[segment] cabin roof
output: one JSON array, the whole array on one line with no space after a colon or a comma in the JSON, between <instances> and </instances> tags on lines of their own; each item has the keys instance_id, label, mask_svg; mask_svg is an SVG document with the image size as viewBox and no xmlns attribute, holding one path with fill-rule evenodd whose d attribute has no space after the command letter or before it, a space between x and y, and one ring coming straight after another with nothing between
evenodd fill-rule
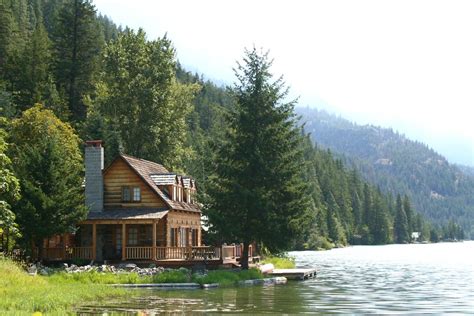
<instances>
[{"instance_id":1,"label":"cabin roof","mask_svg":"<svg viewBox=\"0 0 474 316\"><path fill-rule=\"evenodd\" d=\"M160 164L146 160L137 158L121 153L119 157L125 161L144 181L156 194L160 196L171 209L188 211L195 212L201 212L198 206L194 204L189 204L184 202L174 201L169 198L158 186L154 179L158 178L155 176L166 175L174 175L175 178L176 175L169 172L165 167Z\"/></svg>"},{"instance_id":2,"label":"cabin roof","mask_svg":"<svg viewBox=\"0 0 474 316\"><path fill-rule=\"evenodd\" d=\"M104 220L127 219L160 219L164 217L164 216L168 214L168 210L164 209L138 209L134 208L132 209L123 209L105 210L101 212L89 212L88 217L87 215L87 220L97 220L99 219Z\"/></svg>"}]
</instances>

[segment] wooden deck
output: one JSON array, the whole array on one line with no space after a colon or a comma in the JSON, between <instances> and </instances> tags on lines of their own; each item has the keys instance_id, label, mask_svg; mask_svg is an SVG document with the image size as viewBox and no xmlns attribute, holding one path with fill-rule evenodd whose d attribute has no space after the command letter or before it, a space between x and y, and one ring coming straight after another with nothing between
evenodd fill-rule
<instances>
[{"instance_id":1,"label":"wooden deck","mask_svg":"<svg viewBox=\"0 0 474 316\"><path fill-rule=\"evenodd\" d=\"M107 258L103 259L109 262L135 262L139 263L152 262L161 266L191 266L196 264L215 265L238 265L238 261L242 254L243 245L238 244L236 245L224 245L220 247L206 246L170 247L136 246L132 247L128 246L123 249L123 257ZM94 247L55 247L51 248L42 248L42 259L49 261L65 261L79 259L95 261L94 251ZM253 259L253 254L252 247L249 247L249 260ZM38 251L36 248L34 257L38 258Z\"/></svg>"},{"instance_id":2,"label":"wooden deck","mask_svg":"<svg viewBox=\"0 0 474 316\"><path fill-rule=\"evenodd\" d=\"M269 273L269 275L271 275L275 277L280 276L286 277L287 279L292 280L304 280L308 279L315 278L317 274L317 270L314 268L303 268L301 269L274 269L273 272Z\"/></svg>"}]
</instances>

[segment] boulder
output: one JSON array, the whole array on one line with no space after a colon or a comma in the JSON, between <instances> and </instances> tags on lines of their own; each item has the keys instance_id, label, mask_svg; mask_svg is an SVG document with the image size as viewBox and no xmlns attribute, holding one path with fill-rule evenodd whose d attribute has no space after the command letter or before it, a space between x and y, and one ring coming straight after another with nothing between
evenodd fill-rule
<instances>
[{"instance_id":1,"label":"boulder","mask_svg":"<svg viewBox=\"0 0 474 316\"><path fill-rule=\"evenodd\" d=\"M258 267L260 271L264 274L267 274L273 272L274 268L274 265L270 263L261 265Z\"/></svg>"},{"instance_id":2,"label":"boulder","mask_svg":"<svg viewBox=\"0 0 474 316\"><path fill-rule=\"evenodd\" d=\"M36 275L38 270L36 265L34 264L30 266L27 269L28 274L33 276Z\"/></svg>"}]
</instances>

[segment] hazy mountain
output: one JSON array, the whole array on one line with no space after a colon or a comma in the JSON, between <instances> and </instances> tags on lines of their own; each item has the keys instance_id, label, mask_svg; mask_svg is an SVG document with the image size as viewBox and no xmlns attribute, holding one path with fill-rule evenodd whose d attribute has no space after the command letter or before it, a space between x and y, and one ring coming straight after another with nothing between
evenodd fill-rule
<instances>
[{"instance_id":1,"label":"hazy mountain","mask_svg":"<svg viewBox=\"0 0 474 316\"><path fill-rule=\"evenodd\" d=\"M361 126L339 117L311 108L297 108L297 112L302 116L302 120L305 124L305 131L311 133L312 138L318 145L329 149L344 156L344 161L349 165L355 166L367 180L376 185L386 192L400 192L408 194L412 199L417 210L436 223L441 224L453 219L462 225L471 237L474 232L474 173L472 168L450 164L445 158L422 143L408 139L403 135L390 129L369 125Z\"/></svg>"}]
</instances>

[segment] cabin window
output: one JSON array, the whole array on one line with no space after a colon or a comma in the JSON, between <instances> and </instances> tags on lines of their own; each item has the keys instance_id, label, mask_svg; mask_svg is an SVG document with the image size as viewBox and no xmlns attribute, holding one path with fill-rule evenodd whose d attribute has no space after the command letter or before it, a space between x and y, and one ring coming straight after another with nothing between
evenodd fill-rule
<instances>
[{"instance_id":1,"label":"cabin window","mask_svg":"<svg viewBox=\"0 0 474 316\"><path fill-rule=\"evenodd\" d=\"M128 230L128 245L132 245L131 246L139 244L138 243L138 228L136 227L130 227Z\"/></svg>"},{"instance_id":2,"label":"cabin window","mask_svg":"<svg viewBox=\"0 0 474 316\"><path fill-rule=\"evenodd\" d=\"M141 200L141 191L139 187L134 187L133 190L133 201L136 202L140 202Z\"/></svg>"},{"instance_id":3,"label":"cabin window","mask_svg":"<svg viewBox=\"0 0 474 316\"><path fill-rule=\"evenodd\" d=\"M131 198L131 194L130 189L129 187L122 187L122 201L125 202L130 202Z\"/></svg>"},{"instance_id":4,"label":"cabin window","mask_svg":"<svg viewBox=\"0 0 474 316\"><path fill-rule=\"evenodd\" d=\"M187 229L183 227L181 227L180 230L180 236L179 245L180 247L184 247L188 245L187 238L188 234L187 233Z\"/></svg>"},{"instance_id":5,"label":"cabin window","mask_svg":"<svg viewBox=\"0 0 474 316\"><path fill-rule=\"evenodd\" d=\"M177 245L177 241L178 229L176 228L171 228L170 231L170 246L172 247L176 247Z\"/></svg>"},{"instance_id":6,"label":"cabin window","mask_svg":"<svg viewBox=\"0 0 474 316\"><path fill-rule=\"evenodd\" d=\"M192 246L198 246L198 230L196 229L191 229L192 239Z\"/></svg>"}]
</instances>

